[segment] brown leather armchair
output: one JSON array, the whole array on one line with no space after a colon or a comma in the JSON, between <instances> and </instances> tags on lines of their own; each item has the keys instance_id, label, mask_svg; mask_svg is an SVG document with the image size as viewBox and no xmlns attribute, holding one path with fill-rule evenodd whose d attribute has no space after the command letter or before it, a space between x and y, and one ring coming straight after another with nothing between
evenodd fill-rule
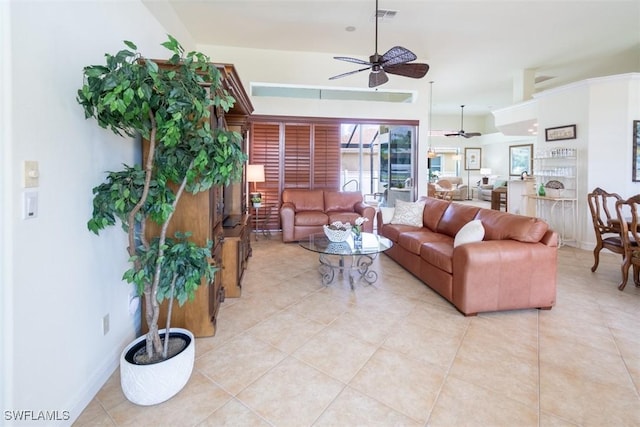
<instances>
[{"instance_id":1,"label":"brown leather armchair","mask_svg":"<svg viewBox=\"0 0 640 427\"><path fill-rule=\"evenodd\" d=\"M282 205L280 209L280 214L283 242L297 241L315 233L323 233L323 226L336 221L347 222L354 224L357 217L363 217L368 219L363 225L363 231L372 232L375 213L375 208L364 203L362 194L358 192L343 192L324 190L294 189L285 189L282 194Z\"/></svg>"}]
</instances>

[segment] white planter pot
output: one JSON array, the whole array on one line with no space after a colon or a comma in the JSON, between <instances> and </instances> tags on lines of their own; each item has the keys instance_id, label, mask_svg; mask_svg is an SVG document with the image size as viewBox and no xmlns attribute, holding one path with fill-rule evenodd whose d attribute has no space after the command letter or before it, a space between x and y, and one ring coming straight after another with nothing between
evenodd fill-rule
<instances>
[{"instance_id":1,"label":"white planter pot","mask_svg":"<svg viewBox=\"0 0 640 427\"><path fill-rule=\"evenodd\" d=\"M126 347L121 354L120 361L121 386L126 398L134 404L146 406L158 404L169 399L179 392L187 383L192 373L195 355L195 339L192 333L186 329L176 328L171 328L171 334L180 333L189 337L190 341L185 349L180 353L164 361L147 365L139 365L131 363L125 359L127 352L139 343L144 343L145 335L138 338ZM161 336L165 332L163 328L160 332Z\"/></svg>"}]
</instances>

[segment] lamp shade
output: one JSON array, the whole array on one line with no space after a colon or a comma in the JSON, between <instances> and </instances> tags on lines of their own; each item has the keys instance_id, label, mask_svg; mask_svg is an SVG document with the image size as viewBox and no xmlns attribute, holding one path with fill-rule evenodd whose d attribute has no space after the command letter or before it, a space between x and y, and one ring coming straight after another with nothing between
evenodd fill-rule
<instances>
[{"instance_id":1,"label":"lamp shade","mask_svg":"<svg viewBox=\"0 0 640 427\"><path fill-rule=\"evenodd\" d=\"M253 165L247 164L247 182L264 182L265 178L264 165L258 164L260 165Z\"/></svg>"},{"instance_id":2,"label":"lamp shade","mask_svg":"<svg viewBox=\"0 0 640 427\"><path fill-rule=\"evenodd\" d=\"M489 168L481 168L480 170L480 174L483 175L490 175L492 172L493 171Z\"/></svg>"}]
</instances>

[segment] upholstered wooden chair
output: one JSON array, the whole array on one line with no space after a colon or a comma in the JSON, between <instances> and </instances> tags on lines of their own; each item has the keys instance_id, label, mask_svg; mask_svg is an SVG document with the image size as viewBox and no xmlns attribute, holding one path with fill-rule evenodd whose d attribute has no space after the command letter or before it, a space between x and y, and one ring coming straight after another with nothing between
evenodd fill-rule
<instances>
[{"instance_id":1,"label":"upholstered wooden chair","mask_svg":"<svg viewBox=\"0 0 640 427\"><path fill-rule=\"evenodd\" d=\"M620 224L620 235L624 251L623 254L623 262L621 267L622 279L618 287L621 291L625 288L628 278L629 268L633 265L633 276L635 285L640 287L640 248L637 243L640 242L640 231L638 228L640 222L638 218L638 205L640 205L640 193L626 200L618 200L616 203L616 209L618 224Z\"/></svg>"},{"instance_id":2,"label":"upholstered wooden chair","mask_svg":"<svg viewBox=\"0 0 640 427\"><path fill-rule=\"evenodd\" d=\"M620 234L620 224L616 215L611 215L610 208L616 209L614 204L622 199L617 193L609 193L597 186L587 197L593 223L596 240L596 245L593 251L594 255L594 264L591 268L591 272L595 272L599 263L599 255L601 250L605 248L613 252L624 256L624 249Z\"/></svg>"}]
</instances>

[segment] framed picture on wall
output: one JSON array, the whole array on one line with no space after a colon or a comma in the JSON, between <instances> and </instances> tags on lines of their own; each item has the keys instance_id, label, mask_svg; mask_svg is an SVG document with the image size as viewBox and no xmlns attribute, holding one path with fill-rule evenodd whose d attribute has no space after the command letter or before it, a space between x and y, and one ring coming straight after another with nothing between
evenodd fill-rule
<instances>
[{"instance_id":1,"label":"framed picture on wall","mask_svg":"<svg viewBox=\"0 0 640 427\"><path fill-rule=\"evenodd\" d=\"M633 151L632 155L633 169L633 174L632 181L636 182L640 182L640 120L633 120L633 132L632 141Z\"/></svg>"},{"instance_id":2,"label":"framed picture on wall","mask_svg":"<svg viewBox=\"0 0 640 427\"><path fill-rule=\"evenodd\" d=\"M533 144L526 144L524 145L515 145L509 147L509 153L510 175L521 176L524 172L531 173L532 169L532 165L533 157L532 159Z\"/></svg>"},{"instance_id":3,"label":"framed picture on wall","mask_svg":"<svg viewBox=\"0 0 640 427\"><path fill-rule=\"evenodd\" d=\"M548 141L564 140L571 139L576 139L576 124L572 125L569 125L545 129L545 140Z\"/></svg>"},{"instance_id":4,"label":"framed picture on wall","mask_svg":"<svg viewBox=\"0 0 640 427\"><path fill-rule=\"evenodd\" d=\"M480 170L481 166L481 148L465 148L465 170Z\"/></svg>"}]
</instances>

